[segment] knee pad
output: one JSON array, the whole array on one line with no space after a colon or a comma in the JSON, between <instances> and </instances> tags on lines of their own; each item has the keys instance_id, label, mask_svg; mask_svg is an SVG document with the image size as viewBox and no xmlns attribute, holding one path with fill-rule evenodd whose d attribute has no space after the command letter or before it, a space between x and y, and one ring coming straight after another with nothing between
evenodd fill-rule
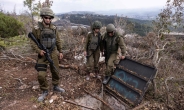
<instances>
[{"instance_id":1,"label":"knee pad","mask_svg":"<svg viewBox=\"0 0 184 110\"><path fill-rule=\"evenodd\" d=\"M36 63L35 68L38 72L41 71L46 71L47 69L47 65L45 64L40 64Z\"/></svg>"}]
</instances>

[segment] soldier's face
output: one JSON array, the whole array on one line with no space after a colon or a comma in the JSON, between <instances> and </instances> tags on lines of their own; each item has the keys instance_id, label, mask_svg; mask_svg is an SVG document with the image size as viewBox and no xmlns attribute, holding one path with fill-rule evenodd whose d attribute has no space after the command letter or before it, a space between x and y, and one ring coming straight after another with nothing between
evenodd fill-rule
<instances>
[{"instance_id":1,"label":"soldier's face","mask_svg":"<svg viewBox=\"0 0 184 110\"><path fill-rule=\"evenodd\" d=\"M100 31L100 29L94 29L95 34L96 33L99 33Z\"/></svg>"},{"instance_id":2,"label":"soldier's face","mask_svg":"<svg viewBox=\"0 0 184 110\"><path fill-rule=\"evenodd\" d=\"M52 17L50 16L44 16L43 19L45 24L48 25L51 23L52 19Z\"/></svg>"},{"instance_id":3,"label":"soldier's face","mask_svg":"<svg viewBox=\"0 0 184 110\"><path fill-rule=\"evenodd\" d=\"M113 36L114 34L113 30L112 32L108 32L109 37L110 36Z\"/></svg>"}]
</instances>

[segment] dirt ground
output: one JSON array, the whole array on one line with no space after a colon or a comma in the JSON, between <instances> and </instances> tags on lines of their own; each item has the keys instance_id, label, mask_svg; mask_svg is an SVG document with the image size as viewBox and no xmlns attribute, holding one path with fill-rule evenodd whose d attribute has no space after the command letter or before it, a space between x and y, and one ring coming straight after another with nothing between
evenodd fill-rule
<instances>
[{"instance_id":1,"label":"dirt ground","mask_svg":"<svg viewBox=\"0 0 184 110\"><path fill-rule=\"evenodd\" d=\"M18 57L12 56L10 57L15 59L5 58L1 57L0 64L0 109L3 110L89 110L70 103L64 102L67 100L73 101L87 95L86 90L93 94L100 94L102 91L101 86L102 88L101 80L96 78L91 78L88 80L86 80L86 74L80 74L85 72L79 71L74 68L60 68L59 73L60 71L60 87L65 88L66 92L62 94L56 93L52 91L51 76L50 72L48 67L48 74L47 79L50 85L49 94L46 99L43 103L38 103L37 100L38 97L41 93L37 79L37 72L34 68L35 64L32 59L36 59L36 55L31 56L24 56ZM140 110L168 110L168 107L165 106L164 102L162 102L163 98L161 97L155 100L153 96L153 89L149 89L146 93L142 102L143 106ZM71 64L80 66L80 63L75 61L74 59L68 59L72 57L70 55L66 55L60 63L63 65ZM101 65L100 75L103 76L103 71L104 65ZM122 108L118 108L115 110L125 110ZM102 108L100 110L108 110ZM182 98L183 100L183 96L179 96Z\"/></svg>"},{"instance_id":2,"label":"dirt ground","mask_svg":"<svg viewBox=\"0 0 184 110\"><path fill-rule=\"evenodd\" d=\"M75 105L74 105L64 102L64 100L73 100L82 96L86 94L84 91L84 89L88 90L91 93L95 92L96 93L100 92L101 82L99 79L95 78L91 78L88 80L86 80L86 75L82 75L77 73L79 72L73 69L64 69L60 68L60 87L65 88L66 92L62 94L52 92L51 75L48 67L48 74L47 79L50 85L49 94L46 100L42 103L38 103L37 100L38 97L41 93L37 79L37 72L34 68L35 63L16 60L10 60L6 59L0 61L0 74L1 72L0 80L0 109L3 110L10 110L14 109L19 110L34 110L41 109L68 110L80 110L80 108ZM52 103L48 102L52 99L54 99Z\"/></svg>"}]
</instances>

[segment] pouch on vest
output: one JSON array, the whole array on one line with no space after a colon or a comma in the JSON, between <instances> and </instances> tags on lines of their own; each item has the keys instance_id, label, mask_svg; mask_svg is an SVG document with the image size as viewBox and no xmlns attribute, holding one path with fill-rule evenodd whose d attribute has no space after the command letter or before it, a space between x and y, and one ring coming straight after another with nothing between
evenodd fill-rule
<instances>
[{"instance_id":1,"label":"pouch on vest","mask_svg":"<svg viewBox=\"0 0 184 110\"><path fill-rule=\"evenodd\" d=\"M93 36L91 39L90 43L88 48L90 49L88 50L93 50L93 51L97 49L98 45L98 37Z\"/></svg>"},{"instance_id":2,"label":"pouch on vest","mask_svg":"<svg viewBox=\"0 0 184 110\"><path fill-rule=\"evenodd\" d=\"M40 42L48 49L49 49L53 46L55 46L56 40L56 36L54 31L50 29L43 29L41 33L41 37Z\"/></svg>"}]
</instances>

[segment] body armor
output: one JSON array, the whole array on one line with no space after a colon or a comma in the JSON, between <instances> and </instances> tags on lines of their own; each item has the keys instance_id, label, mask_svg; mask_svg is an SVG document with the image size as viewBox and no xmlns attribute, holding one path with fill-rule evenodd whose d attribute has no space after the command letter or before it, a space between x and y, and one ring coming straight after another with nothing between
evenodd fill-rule
<instances>
[{"instance_id":1,"label":"body armor","mask_svg":"<svg viewBox=\"0 0 184 110\"><path fill-rule=\"evenodd\" d=\"M40 42L48 49L49 49L53 48L56 44L56 35L54 30L48 28L44 28L41 32L41 37Z\"/></svg>"},{"instance_id":2,"label":"body armor","mask_svg":"<svg viewBox=\"0 0 184 110\"><path fill-rule=\"evenodd\" d=\"M117 53L118 49L119 45L118 47L118 42L120 38L119 37L116 32L115 35L112 37L108 36L106 32L104 39L104 41L105 47L104 47L107 52L106 55L107 53L107 57L108 56L113 53Z\"/></svg>"},{"instance_id":3,"label":"body armor","mask_svg":"<svg viewBox=\"0 0 184 110\"><path fill-rule=\"evenodd\" d=\"M91 40L88 48L90 49L88 50L93 50L93 51L97 49L98 45L98 36L94 36L90 38L92 39Z\"/></svg>"}]
</instances>

